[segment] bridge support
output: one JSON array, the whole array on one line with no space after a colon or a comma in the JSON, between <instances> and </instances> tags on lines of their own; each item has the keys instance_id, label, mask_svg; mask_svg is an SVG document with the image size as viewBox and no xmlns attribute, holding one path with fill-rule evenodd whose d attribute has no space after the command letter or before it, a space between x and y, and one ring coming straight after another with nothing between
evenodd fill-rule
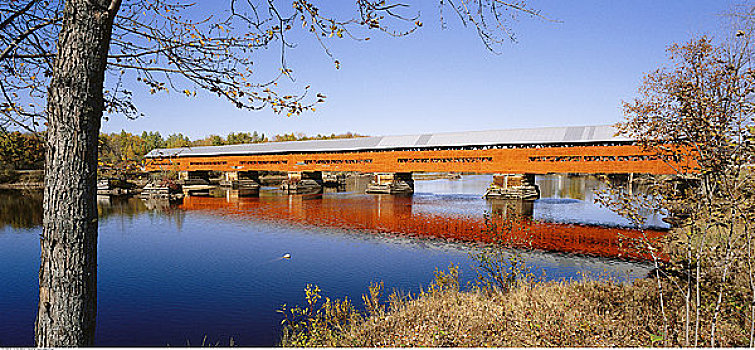
<instances>
[{"instance_id":1,"label":"bridge support","mask_svg":"<svg viewBox=\"0 0 755 350\"><path fill-rule=\"evenodd\" d=\"M177 183L184 186L189 185L209 185L210 171L205 171L201 170L199 171L179 171Z\"/></svg>"},{"instance_id":2,"label":"bridge support","mask_svg":"<svg viewBox=\"0 0 755 350\"><path fill-rule=\"evenodd\" d=\"M322 172L318 171L313 172L289 172L287 180L284 180L280 187L283 191L289 194L313 194L322 192L323 180Z\"/></svg>"},{"instance_id":3,"label":"bridge support","mask_svg":"<svg viewBox=\"0 0 755 350\"><path fill-rule=\"evenodd\" d=\"M223 178L219 183L221 187L226 187L230 189L230 191L234 191L235 196L241 197L258 195L260 187L259 175L257 171L231 171L223 173Z\"/></svg>"},{"instance_id":4,"label":"bridge support","mask_svg":"<svg viewBox=\"0 0 755 350\"><path fill-rule=\"evenodd\" d=\"M414 181L412 177L412 173L378 173L373 175L371 181L366 190L366 193L375 194L412 194L414 191Z\"/></svg>"},{"instance_id":5,"label":"bridge support","mask_svg":"<svg viewBox=\"0 0 755 350\"><path fill-rule=\"evenodd\" d=\"M495 174L493 177L493 182L488 188L484 196L487 199L511 199L534 200L540 197L539 187L535 183L535 174Z\"/></svg>"},{"instance_id":6,"label":"bridge support","mask_svg":"<svg viewBox=\"0 0 755 350\"><path fill-rule=\"evenodd\" d=\"M323 186L328 187L344 187L346 184L346 175L341 172L323 172L322 175Z\"/></svg>"}]
</instances>

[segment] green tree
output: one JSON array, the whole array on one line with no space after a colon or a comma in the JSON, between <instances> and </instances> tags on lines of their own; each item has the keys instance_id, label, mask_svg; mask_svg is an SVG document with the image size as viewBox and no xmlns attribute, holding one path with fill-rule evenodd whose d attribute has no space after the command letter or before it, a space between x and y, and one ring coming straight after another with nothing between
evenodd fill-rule
<instances>
[{"instance_id":1,"label":"green tree","mask_svg":"<svg viewBox=\"0 0 755 350\"><path fill-rule=\"evenodd\" d=\"M143 154L145 154L152 150L165 147L165 142L159 132L148 132L144 131L141 136L141 137L144 142L144 148L142 151Z\"/></svg>"},{"instance_id":2,"label":"green tree","mask_svg":"<svg viewBox=\"0 0 755 350\"><path fill-rule=\"evenodd\" d=\"M191 146L191 142L189 138L181 133L176 134L172 134L168 136L165 142L165 148L174 148L187 147Z\"/></svg>"},{"instance_id":3,"label":"green tree","mask_svg":"<svg viewBox=\"0 0 755 350\"><path fill-rule=\"evenodd\" d=\"M235 144L245 144L252 143L256 141L249 132L241 132L233 133L233 132L228 134L226 138L226 144L232 145Z\"/></svg>"},{"instance_id":4,"label":"green tree","mask_svg":"<svg viewBox=\"0 0 755 350\"><path fill-rule=\"evenodd\" d=\"M210 145L215 146L225 145L225 140L220 136L216 135L211 135L210 137L211 141Z\"/></svg>"}]
</instances>

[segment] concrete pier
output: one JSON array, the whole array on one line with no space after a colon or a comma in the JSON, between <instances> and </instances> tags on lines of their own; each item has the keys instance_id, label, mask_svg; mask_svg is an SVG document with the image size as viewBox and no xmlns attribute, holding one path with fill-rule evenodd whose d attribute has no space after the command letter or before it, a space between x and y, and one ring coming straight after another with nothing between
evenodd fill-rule
<instances>
[{"instance_id":1,"label":"concrete pier","mask_svg":"<svg viewBox=\"0 0 755 350\"><path fill-rule=\"evenodd\" d=\"M373 175L371 181L366 190L366 193L373 194L412 194L414 191L414 181L412 177L412 173L378 173Z\"/></svg>"},{"instance_id":2,"label":"concrete pier","mask_svg":"<svg viewBox=\"0 0 755 350\"><path fill-rule=\"evenodd\" d=\"M260 187L259 173L256 171L231 171L223 173L223 178L219 184L221 187L225 187L235 191L236 196L245 197L258 195Z\"/></svg>"},{"instance_id":3,"label":"concrete pier","mask_svg":"<svg viewBox=\"0 0 755 350\"><path fill-rule=\"evenodd\" d=\"M535 183L535 174L495 174L493 177L493 182L488 188L484 196L487 199L513 199L532 200L539 199L540 195L539 187Z\"/></svg>"},{"instance_id":4,"label":"concrete pier","mask_svg":"<svg viewBox=\"0 0 755 350\"><path fill-rule=\"evenodd\" d=\"M312 194L321 193L323 185L322 172L318 171L313 172L288 172L288 179L284 180L280 187L280 189L289 194Z\"/></svg>"},{"instance_id":5,"label":"concrete pier","mask_svg":"<svg viewBox=\"0 0 755 350\"><path fill-rule=\"evenodd\" d=\"M339 172L323 172L322 175L323 186L328 187L344 187L346 184L346 174Z\"/></svg>"},{"instance_id":6,"label":"concrete pier","mask_svg":"<svg viewBox=\"0 0 755 350\"><path fill-rule=\"evenodd\" d=\"M210 171L199 170L197 171L179 171L178 175L178 179L177 183L184 186L187 185L210 185Z\"/></svg>"}]
</instances>

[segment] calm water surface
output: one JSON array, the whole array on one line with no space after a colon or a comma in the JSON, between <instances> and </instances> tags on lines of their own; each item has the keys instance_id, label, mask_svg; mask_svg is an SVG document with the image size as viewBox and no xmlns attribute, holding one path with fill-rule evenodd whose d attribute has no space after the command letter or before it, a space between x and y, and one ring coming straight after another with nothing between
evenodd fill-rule
<instances>
[{"instance_id":1,"label":"calm water surface","mask_svg":"<svg viewBox=\"0 0 755 350\"><path fill-rule=\"evenodd\" d=\"M581 273L609 273L623 277L645 276L649 267L637 257L621 255L615 238L618 231L630 234L623 219L593 203L593 190L601 185L591 177L546 176L537 179L544 197L533 204L489 202L479 198L492 180L490 176L465 176L463 180L416 181L416 195L409 197L363 195L359 189L313 196L285 196L270 188L264 189L259 198L235 198L231 192L222 198L188 197L178 206L139 200L99 200L100 217L97 345L151 346L201 344L203 337L226 345L231 336L237 344L274 346L280 334L280 305L303 305L303 290L308 283L319 285L326 297L359 299L371 281L384 281L387 288L416 293L431 282L434 270L454 263L461 266L463 281L471 281L474 275L468 254L475 246L462 242L478 239L485 212L498 217L512 211L533 217L534 249L524 253L529 264L545 271L548 279L575 278ZM32 345L37 302L41 200L40 193L0 192L0 285L0 346ZM666 225L657 217L648 217L648 225L662 229ZM293 259L280 259L289 252Z\"/></svg>"}]
</instances>

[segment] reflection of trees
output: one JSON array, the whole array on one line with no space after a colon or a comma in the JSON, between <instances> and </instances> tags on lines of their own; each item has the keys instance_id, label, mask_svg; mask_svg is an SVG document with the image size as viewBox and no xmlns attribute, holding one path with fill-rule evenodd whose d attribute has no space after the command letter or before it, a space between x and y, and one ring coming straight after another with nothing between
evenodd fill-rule
<instances>
[{"instance_id":1,"label":"reflection of trees","mask_svg":"<svg viewBox=\"0 0 755 350\"><path fill-rule=\"evenodd\" d=\"M600 188L602 184L595 178L591 176L557 175L544 176L538 177L538 183L541 193L541 197L546 198L566 198L582 200L586 200L592 193L592 189Z\"/></svg>"},{"instance_id":2,"label":"reflection of trees","mask_svg":"<svg viewBox=\"0 0 755 350\"><path fill-rule=\"evenodd\" d=\"M14 229L39 227L42 222L42 205L43 193L40 191L0 191L0 229L9 226Z\"/></svg>"},{"instance_id":3,"label":"reflection of trees","mask_svg":"<svg viewBox=\"0 0 755 350\"><path fill-rule=\"evenodd\" d=\"M534 210L534 201L528 200L504 199L492 199L487 201L491 208L491 215L497 217L509 217L513 216L520 217L532 218Z\"/></svg>"},{"instance_id":4,"label":"reflection of trees","mask_svg":"<svg viewBox=\"0 0 755 350\"><path fill-rule=\"evenodd\" d=\"M98 196L97 198L99 219L105 219L112 216L116 216L133 218L148 210L145 205L139 200L135 198L123 197L118 197Z\"/></svg>"},{"instance_id":5,"label":"reflection of trees","mask_svg":"<svg viewBox=\"0 0 755 350\"><path fill-rule=\"evenodd\" d=\"M179 231L181 230L185 219L185 211L178 207L184 200L173 200L152 198L144 199L133 199L139 201L150 214L157 215L167 218L172 221L175 221L176 226Z\"/></svg>"},{"instance_id":6,"label":"reflection of trees","mask_svg":"<svg viewBox=\"0 0 755 350\"><path fill-rule=\"evenodd\" d=\"M43 193L39 191L0 191L0 230L6 226L16 229L33 228L41 226L42 222L42 207ZM153 200L143 201L137 198L130 197L116 197L98 196L97 200L99 219L106 219L114 217L127 218L133 218L151 211L157 212L161 216L175 219L180 229L185 215L183 210L178 209L166 200L162 201Z\"/></svg>"}]
</instances>

